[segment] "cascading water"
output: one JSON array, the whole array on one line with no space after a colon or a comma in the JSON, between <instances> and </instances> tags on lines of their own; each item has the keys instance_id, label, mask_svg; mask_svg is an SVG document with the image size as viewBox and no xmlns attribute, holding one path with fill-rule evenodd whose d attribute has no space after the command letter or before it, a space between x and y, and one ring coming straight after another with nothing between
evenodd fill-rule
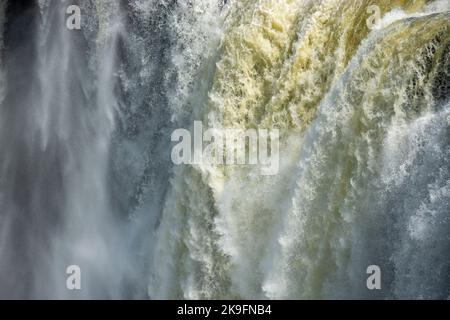
<instances>
[{"instance_id":1,"label":"cascading water","mask_svg":"<svg viewBox=\"0 0 450 320\"><path fill-rule=\"evenodd\" d=\"M196 0L70 1L66 0L2 1L0 10L0 298L184 298L188 299L411 298L448 298L450 293L450 1L402 0L246 0L236 1ZM280 128L280 168L276 175L262 176L258 166L201 164L174 166L171 159L171 133L177 128L191 128L195 119L213 128ZM66 267L77 264L82 271L82 290L66 289ZM378 265L382 272L382 290L368 290L366 283L368 265ZM65 26L70 4L81 8L81 30L70 30ZM381 17L369 29L367 8L376 5Z\"/></svg>"}]
</instances>

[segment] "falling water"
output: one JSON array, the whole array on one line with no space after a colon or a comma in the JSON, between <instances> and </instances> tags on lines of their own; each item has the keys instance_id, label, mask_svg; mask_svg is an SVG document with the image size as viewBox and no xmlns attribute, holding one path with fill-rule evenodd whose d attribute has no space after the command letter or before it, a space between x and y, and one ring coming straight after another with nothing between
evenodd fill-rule
<instances>
[{"instance_id":1,"label":"falling water","mask_svg":"<svg viewBox=\"0 0 450 320\"><path fill-rule=\"evenodd\" d=\"M450 294L450 1L338 0L137 0L131 1L1 0L0 11L0 298L109 298L263 299L336 298L448 298ZM190 128L195 119L210 127L280 128L280 169L277 175L261 176L258 166L172 165L170 133L177 128ZM77 264L82 272L82 290L66 289L66 267ZM368 290L366 267L375 264L382 270L382 290ZM81 8L81 30L66 28L67 7L74 4ZM369 29L367 8L374 4L381 10L380 20Z\"/></svg>"}]
</instances>

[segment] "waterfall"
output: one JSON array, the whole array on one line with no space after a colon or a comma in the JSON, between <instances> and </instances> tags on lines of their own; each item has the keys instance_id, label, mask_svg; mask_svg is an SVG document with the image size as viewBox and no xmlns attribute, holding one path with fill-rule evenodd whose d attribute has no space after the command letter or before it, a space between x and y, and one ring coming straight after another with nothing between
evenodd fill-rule
<instances>
[{"instance_id":1,"label":"waterfall","mask_svg":"<svg viewBox=\"0 0 450 320\"><path fill-rule=\"evenodd\" d=\"M118 1L96 0L2 0L0 10L0 298L53 299L328 299L333 298L444 299L450 296L450 99L450 1L370 0L148 0ZM195 120L211 128L280 129L280 165L277 175L260 175L260 166L208 164L176 165L171 161L171 133L178 128L191 130ZM367 266L378 265L382 274L380 291L366 288ZM81 270L81 290L68 290L66 267L76 264ZM80 7L81 29L67 28L68 6ZM380 17L369 27L371 5L380 10Z\"/></svg>"}]
</instances>

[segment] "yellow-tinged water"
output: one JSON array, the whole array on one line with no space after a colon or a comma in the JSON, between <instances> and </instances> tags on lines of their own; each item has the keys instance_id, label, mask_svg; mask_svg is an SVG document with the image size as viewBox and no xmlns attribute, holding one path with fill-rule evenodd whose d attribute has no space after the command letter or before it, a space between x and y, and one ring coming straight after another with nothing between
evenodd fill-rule
<instances>
[{"instance_id":1,"label":"yellow-tinged water","mask_svg":"<svg viewBox=\"0 0 450 320\"><path fill-rule=\"evenodd\" d=\"M156 297L211 298L280 298L431 297L445 293L439 289L427 290L417 275L427 269L428 250L437 239L445 239L445 232L439 229L432 231L434 238L419 244L410 238L423 216L423 205L431 209L436 220L445 219L445 202L448 197L448 169L435 169L447 166L448 144L448 102L435 89L449 73L450 17L448 1L336 1L248 0L228 3L223 18L223 31L209 75L210 81L206 96L199 109L201 120L213 127L282 128L280 173L272 177L263 177L252 167L196 166L177 170L165 209L155 253L167 268L156 270L148 292ZM385 292L369 291L366 287L366 267L376 263L386 268ZM427 189L432 180L441 197L440 201L431 201ZM373 29L368 24L373 18L370 6L378 6L380 15ZM434 277L423 281L431 288L440 284ZM441 267L449 265L444 259L436 260ZM428 165L431 171L428 177L422 173ZM410 270L406 261L410 261L418 270ZM423 158L424 153L433 154L432 158Z\"/></svg>"}]
</instances>

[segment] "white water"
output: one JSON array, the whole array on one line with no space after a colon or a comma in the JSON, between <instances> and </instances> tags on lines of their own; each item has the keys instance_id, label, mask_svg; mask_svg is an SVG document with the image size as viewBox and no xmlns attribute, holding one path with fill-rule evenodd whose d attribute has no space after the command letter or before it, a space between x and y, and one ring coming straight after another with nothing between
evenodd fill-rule
<instances>
[{"instance_id":1,"label":"white water","mask_svg":"<svg viewBox=\"0 0 450 320\"><path fill-rule=\"evenodd\" d=\"M206 1L81 1L82 29L74 32L65 28L65 11L70 1L41 0L34 5L0 5L1 64L0 73L0 298L254 298L263 299L330 298L447 298L449 294L450 167L449 96L450 5L448 1L423 2L394 1L390 6L378 1L384 16L371 32L366 26L368 1L294 1L284 0ZM188 166L172 167L170 133L174 128L189 127L195 119L213 126L282 128L279 175L261 177L259 167ZM82 291L67 291L65 268L74 263L82 269ZM366 268L373 263L382 269L382 291L366 289ZM17 23L28 7L27 24Z\"/></svg>"}]
</instances>

